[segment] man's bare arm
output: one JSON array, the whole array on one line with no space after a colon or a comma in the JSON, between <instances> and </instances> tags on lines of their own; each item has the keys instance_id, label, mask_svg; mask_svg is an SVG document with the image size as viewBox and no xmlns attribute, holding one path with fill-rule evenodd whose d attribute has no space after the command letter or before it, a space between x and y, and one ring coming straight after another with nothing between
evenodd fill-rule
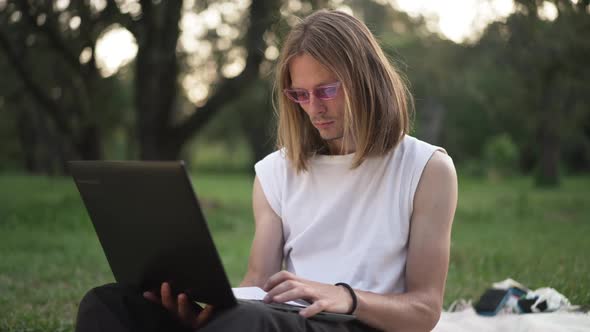
<instances>
[{"instance_id":1,"label":"man's bare arm","mask_svg":"<svg viewBox=\"0 0 590 332\"><path fill-rule=\"evenodd\" d=\"M356 314L359 319L382 330L411 331L430 331L436 324L440 316L449 261L451 228L457 201L457 177L451 158L441 152L435 152L425 169L420 180L414 200L414 208L412 216L406 271L406 293L395 295L383 295L358 291L359 304Z\"/></svg>"},{"instance_id":2,"label":"man's bare arm","mask_svg":"<svg viewBox=\"0 0 590 332\"><path fill-rule=\"evenodd\" d=\"M280 218L273 210L268 202L257 177L254 179L253 194L253 207L255 222L255 233L249 257L248 270L240 286L257 286L262 287L266 282L269 277L281 270L283 242L282 223Z\"/></svg>"}]
</instances>

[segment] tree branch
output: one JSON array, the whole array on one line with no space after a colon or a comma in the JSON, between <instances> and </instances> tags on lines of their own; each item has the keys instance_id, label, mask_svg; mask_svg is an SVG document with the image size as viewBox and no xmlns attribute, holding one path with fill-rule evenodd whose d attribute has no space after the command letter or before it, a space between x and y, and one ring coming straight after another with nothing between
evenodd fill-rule
<instances>
[{"instance_id":1,"label":"tree branch","mask_svg":"<svg viewBox=\"0 0 590 332\"><path fill-rule=\"evenodd\" d=\"M212 116L228 102L235 98L237 89L243 88L250 82L254 80L258 77L259 67L264 58L265 42L263 38L264 32L270 27L273 22L273 15L276 11L277 1L269 0L252 1L250 8L250 24L246 36L246 46L247 52L246 65L243 71L237 77L222 80L216 90L216 92L207 102L204 106L197 108L191 116L174 130L177 134L181 142L186 140L205 125Z\"/></svg>"},{"instance_id":2,"label":"tree branch","mask_svg":"<svg viewBox=\"0 0 590 332\"><path fill-rule=\"evenodd\" d=\"M38 30L46 36L54 50L63 57L68 64L74 69L74 71L82 75L86 74L87 71L81 63L80 64L79 58L66 44L58 32L56 28L57 27L54 15L53 10L46 6L44 13L47 18L45 24L41 25L38 25L36 19L38 13L32 11L32 9L28 1L16 1L21 10L32 28Z\"/></svg>"},{"instance_id":3,"label":"tree branch","mask_svg":"<svg viewBox=\"0 0 590 332\"><path fill-rule=\"evenodd\" d=\"M107 22L111 21L119 24L128 30L137 38L137 22L130 15L121 13L117 5L115 0L107 0L106 6L96 17L92 19L93 26L101 22ZM143 12L143 5L142 10Z\"/></svg>"},{"instance_id":4,"label":"tree branch","mask_svg":"<svg viewBox=\"0 0 590 332\"><path fill-rule=\"evenodd\" d=\"M65 120L60 114L60 108L58 104L44 92L42 88L33 80L33 74L29 71L27 67L23 62L24 54L19 54L12 46L6 34L0 28L0 46L4 51L8 59L18 73L26 87L32 94L34 98L40 106L46 109L55 122L59 131L63 134L68 135L71 133L71 129Z\"/></svg>"}]
</instances>

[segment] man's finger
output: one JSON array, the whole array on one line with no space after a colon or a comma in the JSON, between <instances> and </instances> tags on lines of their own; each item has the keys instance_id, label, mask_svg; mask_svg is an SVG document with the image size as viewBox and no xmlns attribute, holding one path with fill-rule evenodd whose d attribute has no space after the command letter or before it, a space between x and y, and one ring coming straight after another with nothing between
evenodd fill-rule
<instances>
[{"instance_id":1,"label":"man's finger","mask_svg":"<svg viewBox=\"0 0 590 332\"><path fill-rule=\"evenodd\" d=\"M309 298L309 295L305 293L304 287L296 287L298 288L293 288L286 291L273 296L268 297L269 302L285 302L307 298Z\"/></svg>"},{"instance_id":2,"label":"man's finger","mask_svg":"<svg viewBox=\"0 0 590 332\"><path fill-rule=\"evenodd\" d=\"M204 309L200 312L196 319L196 326L197 328L203 326L208 321L212 314L214 309L214 307L210 305L206 305Z\"/></svg>"},{"instance_id":3,"label":"man's finger","mask_svg":"<svg viewBox=\"0 0 590 332\"><path fill-rule=\"evenodd\" d=\"M143 293L144 298L145 298L150 301L157 304L161 304L161 301L159 297L154 293L150 291L147 291Z\"/></svg>"},{"instance_id":4,"label":"man's finger","mask_svg":"<svg viewBox=\"0 0 590 332\"><path fill-rule=\"evenodd\" d=\"M197 319L196 321L197 316L192 306L190 305L188 297L184 294L179 294L177 298L178 300L178 314L181 321L185 324L193 328L197 328Z\"/></svg>"},{"instance_id":5,"label":"man's finger","mask_svg":"<svg viewBox=\"0 0 590 332\"><path fill-rule=\"evenodd\" d=\"M278 272L273 275L270 277L262 288L267 292L275 287L279 284L287 280L296 280L296 276L293 274L287 271L282 271Z\"/></svg>"},{"instance_id":6,"label":"man's finger","mask_svg":"<svg viewBox=\"0 0 590 332\"><path fill-rule=\"evenodd\" d=\"M294 289L301 285L300 284L300 283L296 281L290 280L286 280L269 290L267 294L264 299L265 302L272 302L272 300L275 296L286 292L292 289Z\"/></svg>"},{"instance_id":7,"label":"man's finger","mask_svg":"<svg viewBox=\"0 0 590 332\"><path fill-rule=\"evenodd\" d=\"M304 317L307 318L311 317L315 315L324 310L324 303L321 301L316 301L311 305L306 308L299 311L299 314Z\"/></svg>"},{"instance_id":8,"label":"man's finger","mask_svg":"<svg viewBox=\"0 0 590 332\"><path fill-rule=\"evenodd\" d=\"M172 296L172 293L170 285L166 282L163 282L161 288L161 297L162 305L168 310L173 313L176 313L177 309L177 305L176 298Z\"/></svg>"}]
</instances>

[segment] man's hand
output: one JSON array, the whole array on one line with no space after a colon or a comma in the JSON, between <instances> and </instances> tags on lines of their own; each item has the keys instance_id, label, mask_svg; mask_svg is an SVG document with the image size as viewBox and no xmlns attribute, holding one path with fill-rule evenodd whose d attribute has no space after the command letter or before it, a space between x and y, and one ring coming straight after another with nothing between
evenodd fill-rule
<instances>
[{"instance_id":1,"label":"man's hand","mask_svg":"<svg viewBox=\"0 0 590 332\"><path fill-rule=\"evenodd\" d=\"M327 311L335 313L348 313L352 306L352 299L347 289L341 286L337 286L306 280L298 277L294 274L286 271L280 271L269 278L263 288L268 294L263 300L268 303L273 302L284 302L301 299L311 302L312 304L298 313L304 317L310 317L322 311Z\"/></svg>"},{"instance_id":2,"label":"man's hand","mask_svg":"<svg viewBox=\"0 0 590 332\"><path fill-rule=\"evenodd\" d=\"M147 299L155 303L161 304L163 306L172 314L184 325L191 328L196 329L204 325L211 315L214 306L207 305L204 309L199 312L196 311L193 304L191 304L187 295L182 293L175 298L172 293L170 285L166 282L161 285L159 298L154 292L144 292L143 296Z\"/></svg>"}]
</instances>

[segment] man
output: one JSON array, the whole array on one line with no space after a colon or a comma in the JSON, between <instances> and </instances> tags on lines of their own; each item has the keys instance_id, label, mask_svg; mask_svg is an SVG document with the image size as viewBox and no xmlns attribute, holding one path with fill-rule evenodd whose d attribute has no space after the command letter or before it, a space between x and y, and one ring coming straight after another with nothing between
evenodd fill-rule
<instances>
[{"instance_id":1,"label":"man","mask_svg":"<svg viewBox=\"0 0 590 332\"><path fill-rule=\"evenodd\" d=\"M408 136L411 98L401 78L390 64L367 27L352 16L336 11L318 11L295 26L285 41L277 67L276 83L278 102L278 150L257 163L253 192L253 204L256 227L247 273L241 286L260 286L269 293L265 301L284 302L297 299L306 299L313 304L297 314L274 311L263 306L241 306L218 314L210 306L202 311L195 310L184 293L174 298L167 283L162 284L160 297L152 293L143 294L157 306L138 310L146 304L137 299L107 303L107 307L120 309L116 316L141 321L148 311L159 317L160 304L175 317L167 328L177 323L187 328L204 330L357 331L367 330L430 331L440 317L449 258L451 227L457 200L457 181L453 163L444 150ZM306 319L322 311L354 314L359 321L339 324ZM93 311L82 301L79 317L88 317L83 312Z\"/></svg>"}]
</instances>

